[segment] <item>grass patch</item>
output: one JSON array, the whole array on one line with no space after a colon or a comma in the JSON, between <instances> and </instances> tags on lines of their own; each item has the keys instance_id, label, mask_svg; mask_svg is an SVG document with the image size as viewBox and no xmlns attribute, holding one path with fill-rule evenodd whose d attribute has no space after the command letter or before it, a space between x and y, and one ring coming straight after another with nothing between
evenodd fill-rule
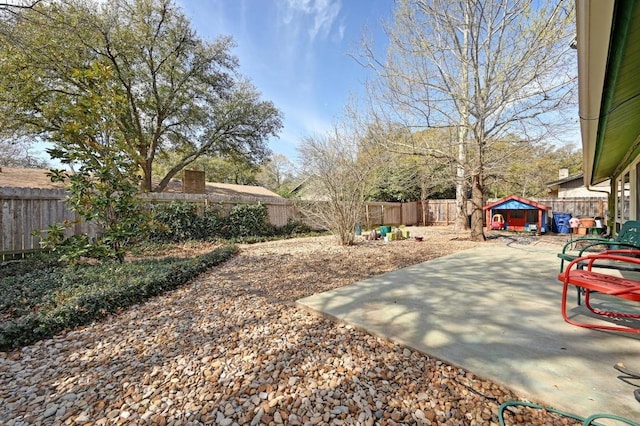
<instances>
[{"instance_id":1,"label":"grass patch","mask_svg":"<svg viewBox=\"0 0 640 426\"><path fill-rule=\"evenodd\" d=\"M149 298L179 287L206 270L229 259L238 250L234 244L227 244L205 254L187 258L167 257L160 259L146 259L123 263L113 262L59 266L52 257L45 255L33 256L21 262L13 262L0 266L0 292L3 296L0 302L0 350L7 350L23 346L52 336L65 329L85 324L132 305L143 302Z\"/></svg>"}]
</instances>

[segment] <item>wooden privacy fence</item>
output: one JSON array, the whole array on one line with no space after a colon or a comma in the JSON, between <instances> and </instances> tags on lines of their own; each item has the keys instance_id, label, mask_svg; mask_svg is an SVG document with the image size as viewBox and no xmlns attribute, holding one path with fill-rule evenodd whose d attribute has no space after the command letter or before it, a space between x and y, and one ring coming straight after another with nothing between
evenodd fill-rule
<instances>
[{"instance_id":1,"label":"wooden privacy fence","mask_svg":"<svg viewBox=\"0 0 640 426\"><path fill-rule=\"evenodd\" d=\"M32 235L33 231L46 231L49 226L66 222L73 225L64 232L68 237L77 234L86 234L91 238L97 237L100 228L93 223L89 223L78 220L76 213L70 210L65 202L67 194L64 189L39 189L4 187L0 189L0 200L2 207L0 214L0 257L5 258L40 250L40 237ZM154 203L181 201L200 204L204 206L215 205L220 207L227 212L234 206L240 204L254 204L259 202L266 206L269 220L274 225L279 227L287 224L290 218L295 217L297 212L291 200L286 199L251 197L244 198L240 200L228 196L207 194L155 193L141 194L142 199Z\"/></svg>"},{"instance_id":2,"label":"wooden privacy fence","mask_svg":"<svg viewBox=\"0 0 640 426\"><path fill-rule=\"evenodd\" d=\"M456 217L456 204L455 200L427 200L418 203L418 216L420 219L419 223L423 223L427 225L446 226L455 223Z\"/></svg>"},{"instance_id":3,"label":"wooden privacy fence","mask_svg":"<svg viewBox=\"0 0 640 426\"><path fill-rule=\"evenodd\" d=\"M2 207L0 214L0 256L5 257L31 252L39 249L40 238L31 234L35 230L46 230L49 226L67 221L74 225L66 231L67 237L76 234L86 234L90 237L95 237L99 231L97 226L79 221L75 213L69 209L64 202L66 191L59 189L0 188L0 200ZM456 209L455 200L428 200L423 202L396 203L384 202L366 203L362 225L370 227L381 225L436 225L440 226L454 224L456 217ZM196 203L203 206L217 206L228 212L236 205L261 203L266 206L270 223L279 227L286 225L290 219L298 217L298 211L293 200L277 198L249 197L240 198L214 194L148 193L140 196L151 203L157 203L177 201ZM532 199L551 208L550 219L554 212L570 213L575 216L607 217L607 199L589 198L559 199L551 198L534 199Z\"/></svg>"},{"instance_id":4,"label":"wooden privacy fence","mask_svg":"<svg viewBox=\"0 0 640 426\"><path fill-rule=\"evenodd\" d=\"M66 236L77 234L86 234L91 237L95 236L97 231L96 227L89 224L76 221L77 215L67 207L63 201L66 195L65 189L57 189L5 188L0 188L0 198L2 209L0 216L0 252L3 256L21 254L26 253L40 249L40 237L32 235L33 231L44 231L51 225L67 221L73 223L72 227L66 230Z\"/></svg>"},{"instance_id":5,"label":"wooden privacy fence","mask_svg":"<svg viewBox=\"0 0 640 426\"><path fill-rule=\"evenodd\" d=\"M607 198L585 197L580 198L531 198L533 200L551 208L552 213L565 213L570 214L573 216L596 217L601 217L606 218L608 215L608 209Z\"/></svg>"},{"instance_id":6,"label":"wooden privacy fence","mask_svg":"<svg viewBox=\"0 0 640 426\"><path fill-rule=\"evenodd\" d=\"M608 206L606 198L594 197L583 197L579 198L530 198L530 200L535 201L550 208L549 215L551 221L553 213L568 213L574 216L587 217L601 217L606 218L608 215ZM454 224L456 217L456 207L455 200L425 200L425 213L426 220L422 220L423 211L420 203L417 204L419 223L425 223L428 225L445 225ZM496 199L488 199L487 204L498 200ZM470 203L466 213L471 214Z\"/></svg>"},{"instance_id":7,"label":"wooden privacy fence","mask_svg":"<svg viewBox=\"0 0 640 426\"><path fill-rule=\"evenodd\" d=\"M423 223L421 214L422 208L420 202L399 203L389 202L369 202L365 204L364 215L360 222L366 226L371 227L371 226L388 224L395 225L404 225L408 226L417 225Z\"/></svg>"},{"instance_id":8,"label":"wooden privacy fence","mask_svg":"<svg viewBox=\"0 0 640 426\"><path fill-rule=\"evenodd\" d=\"M194 203L203 206L217 206L227 213L236 205L261 203L266 207L270 223L278 228L286 225L290 219L296 217L297 211L292 201L288 199L281 198L259 197L244 197L240 198L214 194L194 194L172 193L146 193L139 196L143 199L151 203L169 203L175 201L180 201Z\"/></svg>"}]
</instances>

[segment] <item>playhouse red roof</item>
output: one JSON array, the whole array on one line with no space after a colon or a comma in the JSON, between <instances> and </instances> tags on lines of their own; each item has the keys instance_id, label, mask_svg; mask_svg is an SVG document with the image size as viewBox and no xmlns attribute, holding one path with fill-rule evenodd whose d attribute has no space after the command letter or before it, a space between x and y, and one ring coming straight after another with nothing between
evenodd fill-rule
<instances>
[{"instance_id":1,"label":"playhouse red roof","mask_svg":"<svg viewBox=\"0 0 640 426\"><path fill-rule=\"evenodd\" d=\"M535 201L531 200L515 195L511 195L488 204L483 207L483 210L491 209L502 204L505 204L513 201L524 204L543 210L548 210L551 208Z\"/></svg>"}]
</instances>

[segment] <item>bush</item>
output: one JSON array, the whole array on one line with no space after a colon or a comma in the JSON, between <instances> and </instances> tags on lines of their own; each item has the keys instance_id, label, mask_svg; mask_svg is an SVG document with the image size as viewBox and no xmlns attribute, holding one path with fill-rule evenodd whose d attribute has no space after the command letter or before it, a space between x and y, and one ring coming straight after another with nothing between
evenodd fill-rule
<instances>
[{"instance_id":1,"label":"bush","mask_svg":"<svg viewBox=\"0 0 640 426\"><path fill-rule=\"evenodd\" d=\"M208 206L202 215L199 215L195 204L179 201L174 201L164 205L156 205L152 208L153 214L153 218L156 223L156 229L151 236L151 241L164 242L181 242L191 240L205 240L215 238L219 233L217 229L221 226L218 211Z\"/></svg>"},{"instance_id":2,"label":"bush","mask_svg":"<svg viewBox=\"0 0 640 426\"><path fill-rule=\"evenodd\" d=\"M243 239L253 237L263 237L276 235L275 228L269 223L266 206L259 204L243 204L234 206L227 217L221 217L220 209L207 207L202 215L198 213L195 205L184 202L173 202L166 205L155 206L153 210L153 217L158 226L151 239L158 242L181 242L191 240L208 240L220 238L229 239Z\"/></svg>"},{"instance_id":3,"label":"bush","mask_svg":"<svg viewBox=\"0 0 640 426\"><path fill-rule=\"evenodd\" d=\"M170 204L162 205L154 205L152 209L152 216L156 224L156 228L150 237L153 241L170 242L178 242L193 239L196 223L199 218L195 206L184 202L171 202Z\"/></svg>"},{"instance_id":4,"label":"bush","mask_svg":"<svg viewBox=\"0 0 640 426\"><path fill-rule=\"evenodd\" d=\"M278 235L298 235L309 234L313 232L310 226L299 220L293 219L289 219L288 223L284 226L277 229Z\"/></svg>"},{"instance_id":5,"label":"bush","mask_svg":"<svg viewBox=\"0 0 640 426\"><path fill-rule=\"evenodd\" d=\"M261 204L241 204L235 206L224 220L223 233L225 238L235 238L258 237L275 235L274 228L269 222L267 208Z\"/></svg>"},{"instance_id":6,"label":"bush","mask_svg":"<svg viewBox=\"0 0 640 426\"><path fill-rule=\"evenodd\" d=\"M26 259L5 262L0 264L0 280L8 277L24 275L30 272L36 271L40 272L44 271L48 271L56 267L60 266L58 255L42 251L40 251L29 255Z\"/></svg>"},{"instance_id":7,"label":"bush","mask_svg":"<svg viewBox=\"0 0 640 426\"><path fill-rule=\"evenodd\" d=\"M237 251L234 245L225 245L209 253L191 258L167 258L126 263L110 262L93 265L83 264L54 267L50 262L45 270L35 269L28 258L22 266L11 267L16 274L11 276L5 275L0 279L0 316L4 319L0 325L0 350L12 349L51 336L64 329L88 323L115 311L144 301L151 297L181 286L199 274L231 257ZM44 262L36 257L35 262Z\"/></svg>"}]
</instances>

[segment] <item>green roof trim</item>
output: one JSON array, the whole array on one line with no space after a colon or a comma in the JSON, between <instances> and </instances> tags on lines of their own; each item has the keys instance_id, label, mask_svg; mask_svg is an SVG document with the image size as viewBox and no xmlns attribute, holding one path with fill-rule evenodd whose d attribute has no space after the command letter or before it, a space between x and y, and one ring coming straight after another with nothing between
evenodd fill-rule
<instances>
[{"instance_id":1,"label":"green roof trim","mask_svg":"<svg viewBox=\"0 0 640 426\"><path fill-rule=\"evenodd\" d=\"M640 67L640 51L638 47L640 40L640 16L638 16L637 0L616 0L614 9L609 48L599 119L593 167L592 182L598 182L617 175L623 170L640 150L638 143L638 130L640 126L640 86L638 82L637 71Z\"/></svg>"}]
</instances>

